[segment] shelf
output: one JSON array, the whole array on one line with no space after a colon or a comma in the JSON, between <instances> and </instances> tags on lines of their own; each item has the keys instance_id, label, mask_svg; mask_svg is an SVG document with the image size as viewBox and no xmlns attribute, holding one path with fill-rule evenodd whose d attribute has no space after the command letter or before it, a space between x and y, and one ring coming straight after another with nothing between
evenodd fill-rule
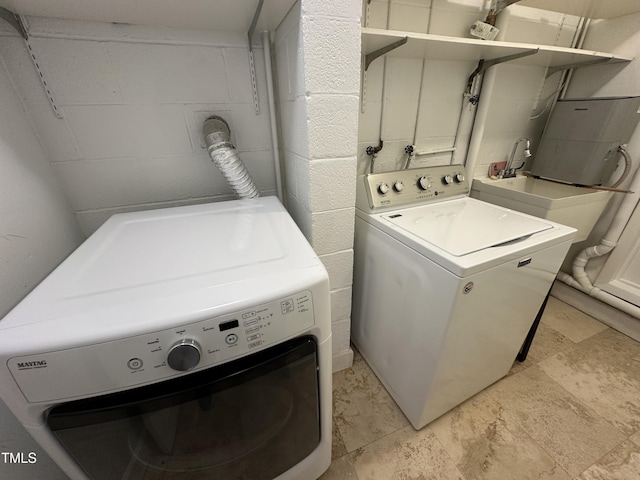
<instances>
[{"instance_id":1,"label":"shelf","mask_svg":"<svg viewBox=\"0 0 640 480\"><path fill-rule=\"evenodd\" d=\"M608 19L640 12L640 3L636 0L560 0L521 0L518 5L586 17L596 19Z\"/></svg>"},{"instance_id":2,"label":"shelf","mask_svg":"<svg viewBox=\"0 0 640 480\"><path fill-rule=\"evenodd\" d=\"M246 33L253 19L259 0L210 1L194 0L69 0L0 0L0 6L20 15L35 16L101 22L111 22L180 28L204 29L209 30ZM256 30L275 30L296 0L267 0L264 5Z\"/></svg>"},{"instance_id":3,"label":"shelf","mask_svg":"<svg viewBox=\"0 0 640 480\"><path fill-rule=\"evenodd\" d=\"M362 28L362 54L366 56L397 42L402 42L406 37L406 42L385 54L393 58L409 58L462 61L499 60L505 57L523 56L509 62L513 63L543 67L574 68L595 63L605 63L628 62L633 59L607 53L561 47L473 39L367 28Z\"/></svg>"},{"instance_id":4,"label":"shelf","mask_svg":"<svg viewBox=\"0 0 640 480\"><path fill-rule=\"evenodd\" d=\"M179 28L202 29L226 32L241 33L247 36L249 55L249 64L255 112L259 113L259 102L253 54L254 34L262 30L275 30L293 5L296 0L269 0L263 9L264 0L238 0L231 2L219 0L208 1L196 0L183 0L179 2L172 0L84 0L80 2L72 0L0 0L0 18L13 27L24 39L30 52L30 56L55 115L59 118L63 118L63 111L59 109L49 88L36 56L30 44L30 35L24 21L24 16L34 16L95 22L102 22L157 26Z\"/></svg>"}]
</instances>

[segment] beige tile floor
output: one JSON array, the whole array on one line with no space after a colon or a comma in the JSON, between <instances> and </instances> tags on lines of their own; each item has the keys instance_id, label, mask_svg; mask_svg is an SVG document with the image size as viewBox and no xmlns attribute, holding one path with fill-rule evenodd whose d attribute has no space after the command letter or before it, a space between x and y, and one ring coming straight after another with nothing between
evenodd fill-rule
<instances>
[{"instance_id":1,"label":"beige tile floor","mask_svg":"<svg viewBox=\"0 0 640 480\"><path fill-rule=\"evenodd\" d=\"M348 479L359 480L475 480L544 480L640 480L640 344L577 310L551 297L526 362L515 364L509 375L420 430L416 432L358 353L352 367L334 374L333 463L320 480Z\"/></svg>"}]
</instances>

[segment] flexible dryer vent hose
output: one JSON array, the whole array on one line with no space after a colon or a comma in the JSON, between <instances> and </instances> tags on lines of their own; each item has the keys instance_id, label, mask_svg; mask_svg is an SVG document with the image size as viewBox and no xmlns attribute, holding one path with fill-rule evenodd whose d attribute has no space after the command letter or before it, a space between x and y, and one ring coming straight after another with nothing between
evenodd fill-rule
<instances>
[{"instance_id":1,"label":"flexible dryer vent hose","mask_svg":"<svg viewBox=\"0 0 640 480\"><path fill-rule=\"evenodd\" d=\"M241 198L253 198L261 196L250 175L242 161L239 157L234 145L230 142L230 130L227 123L220 117L212 116L205 121L203 125L203 133L210 158L219 169L237 196Z\"/></svg>"}]
</instances>

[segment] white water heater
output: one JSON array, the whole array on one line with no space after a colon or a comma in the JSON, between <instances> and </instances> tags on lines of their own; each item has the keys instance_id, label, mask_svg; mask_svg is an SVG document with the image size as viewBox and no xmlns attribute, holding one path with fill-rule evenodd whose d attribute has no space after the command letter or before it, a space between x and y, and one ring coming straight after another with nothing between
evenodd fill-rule
<instances>
[{"instance_id":1,"label":"white water heater","mask_svg":"<svg viewBox=\"0 0 640 480\"><path fill-rule=\"evenodd\" d=\"M532 175L540 177L581 185L601 185L608 181L615 169L619 159L618 147L628 142L640 119L640 97L611 97L571 100L558 100L546 128L532 166Z\"/></svg>"}]
</instances>

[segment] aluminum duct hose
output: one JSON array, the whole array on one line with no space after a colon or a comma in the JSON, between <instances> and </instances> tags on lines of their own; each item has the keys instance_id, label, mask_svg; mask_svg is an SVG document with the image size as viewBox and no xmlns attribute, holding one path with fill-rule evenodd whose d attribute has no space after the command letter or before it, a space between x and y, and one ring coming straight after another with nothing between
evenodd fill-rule
<instances>
[{"instance_id":1,"label":"aluminum duct hose","mask_svg":"<svg viewBox=\"0 0 640 480\"><path fill-rule=\"evenodd\" d=\"M241 198L253 198L261 196L244 164L238 155L234 145L230 142L230 130L227 123L220 117L212 116L205 121L203 125L203 132L207 146L209 156L213 162L219 169L237 196Z\"/></svg>"}]
</instances>

